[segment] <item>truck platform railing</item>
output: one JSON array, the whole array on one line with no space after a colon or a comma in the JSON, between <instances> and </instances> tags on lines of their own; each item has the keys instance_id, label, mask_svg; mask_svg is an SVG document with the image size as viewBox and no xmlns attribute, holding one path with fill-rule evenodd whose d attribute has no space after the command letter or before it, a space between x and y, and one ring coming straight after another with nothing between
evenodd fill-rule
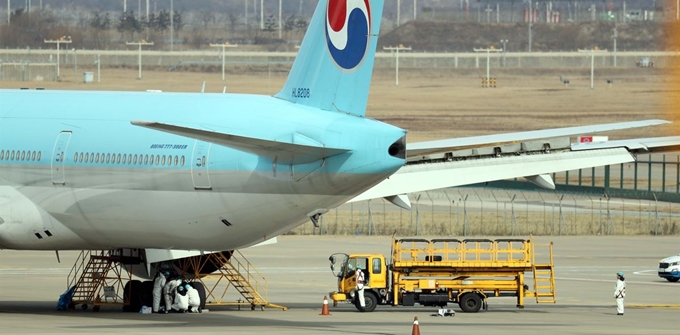
<instances>
[{"instance_id":1,"label":"truck platform railing","mask_svg":"<svg viewBox=\"0 0 680 335\"><path fill-rule=\"evenodd\" d=\"M430 240L413 238L394 239L392 262L394 268L431 267L447 267L460 269L469 268L504 268L523 269L530 272L535 262L533 237L527 240L521 239L467 239L463 240L453 239L434 239Z\"/></svg>"}]
</instances>

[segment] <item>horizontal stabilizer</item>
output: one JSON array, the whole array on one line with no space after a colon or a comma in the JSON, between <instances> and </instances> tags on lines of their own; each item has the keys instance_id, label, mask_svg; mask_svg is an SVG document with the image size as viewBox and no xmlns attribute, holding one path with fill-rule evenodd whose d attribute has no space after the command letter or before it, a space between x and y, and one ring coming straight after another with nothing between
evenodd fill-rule
<instances>
[{"instance_id":1,"label":"horizontal stabilizer","mask_svg":"<svg viewBox=\"0 0 680 335\"><path fill-rule=\"evenodd\" d=\"M281 164L304 164L313 162L350 151L346 149L324 147L322 144L316 144L310 139L298 134L292 134L290 139L305 139L306 144L301 144L262 139L200 129L186 127L158 122L144 121L131 121L131 124L138 126L173 134L208 142L247 152L268 158Z\"/></svg>"},{"instance_id":2,"label":"horizontal stabilizer","mask_svg":"<svg viewBox=\"0 0 680 335\"><path fill-rule=\"evenodd\" d=\"M407 157L411 157L447 151L451 151L507 144L521 141L569 136L633 128L667 124L672 122L661 120L646 120L644 121L639 121L583 126L549 129L521 132L478 136L412 143L407 144Z\"/></svg>"}]
</instances>

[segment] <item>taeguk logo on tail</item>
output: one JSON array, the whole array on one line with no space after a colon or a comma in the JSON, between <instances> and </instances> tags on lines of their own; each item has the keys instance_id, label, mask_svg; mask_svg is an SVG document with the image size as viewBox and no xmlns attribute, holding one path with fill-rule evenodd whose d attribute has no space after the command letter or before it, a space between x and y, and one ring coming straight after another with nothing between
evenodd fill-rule
<instances>
[{"instance_id":1,"label":"taeguk logo on tail","mask_svg":"<svg viewBox=\"0 0 680 335\"><path fill-rule=\"evenodd\" d=\"M353 70L357 68L365 57L367 52L371 28L371 20L369 0L328 0L326 20L326 36L327 44L331 57L338 66L346 70Z\"/></svg>"}]
</instances>

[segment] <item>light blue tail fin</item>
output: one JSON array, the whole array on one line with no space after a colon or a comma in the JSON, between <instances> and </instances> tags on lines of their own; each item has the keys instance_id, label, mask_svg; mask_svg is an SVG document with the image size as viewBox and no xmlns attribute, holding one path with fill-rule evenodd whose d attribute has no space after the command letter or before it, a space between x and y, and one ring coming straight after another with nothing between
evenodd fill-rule
<instances>
[{"instance_id":1,"label":"light blue tail fin","mask_svg":"<svg viewBox=\"0 0 680 335\"><path fill-rule=\"evenodd\" d=\"M383 8L384 0L320 0L307 31L286 83L276 97L295 103L331 111L339 111L361 116L365 115L367 102Z\"/></svg>"}]
</instances>

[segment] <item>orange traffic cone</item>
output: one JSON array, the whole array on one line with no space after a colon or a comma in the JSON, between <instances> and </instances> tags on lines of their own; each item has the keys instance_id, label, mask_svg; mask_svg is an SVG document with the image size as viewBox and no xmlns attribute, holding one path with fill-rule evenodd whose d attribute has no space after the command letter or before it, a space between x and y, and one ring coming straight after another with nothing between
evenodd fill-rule
<instances>
[{"instance_id":1,"label":"orange traffic cone","mask_svg":"<svg viewBox=\"0 0 680 335\"><path fill-rule=\"evenodd\" d=\"M329 310L328 302L327 297L328 296L324 296L324 297L321 315L323 316L330 315Z\"/></svg>"},{"instance_id":2,"label":"orange traffic cone","mask_svg":"<svg viewBox=\"0 0 680 335\"><path fill-rule=\"evenodd\" d=\"M412 331L412 335L420 335L419 322L417 317L414 318L414 319Z\"/></svg>"}]
</instances>

